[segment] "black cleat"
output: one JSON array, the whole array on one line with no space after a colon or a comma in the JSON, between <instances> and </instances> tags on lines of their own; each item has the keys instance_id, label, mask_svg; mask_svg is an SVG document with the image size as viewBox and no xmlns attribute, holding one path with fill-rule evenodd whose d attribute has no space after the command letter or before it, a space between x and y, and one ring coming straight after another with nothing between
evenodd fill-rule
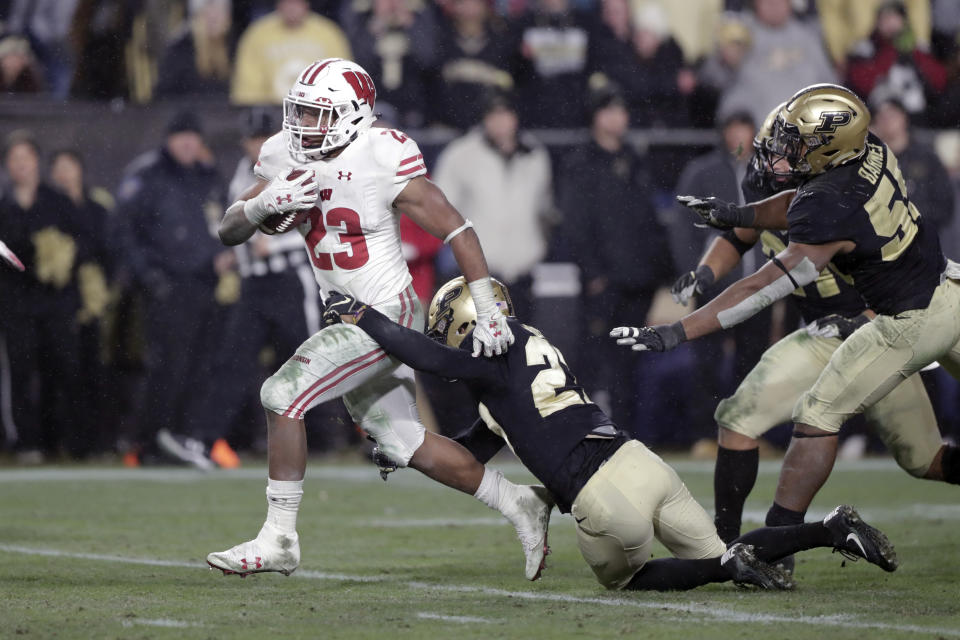
<instances>
[{"instance_id":1,"label":"black cleat","mask_svg":"<svg viewBox=\"0 0 960 640\"><path fill-rule=\"evenodd\" d=\"M785 590L790 590L796 587L791 575L778 566L776 567L764 562L755 556L753 544L736 543L727 549L721 558L721 564L729 573L733 582L741 587L756 586L764 589Z\"/></svg>"},{"instance_id":2,"label":"black cleat","mask_svg":"<svg viewBox=\"0 0 960 640\"><path fill-rule=\"evenodd\" d=\"M824 518L823 523L832 534L834 549L853 561L863 558L889 572L895 571L899 563L894 547L882 532L864 522L854 508L848 505L840 505Z\"/></svg>"}]
</instances>

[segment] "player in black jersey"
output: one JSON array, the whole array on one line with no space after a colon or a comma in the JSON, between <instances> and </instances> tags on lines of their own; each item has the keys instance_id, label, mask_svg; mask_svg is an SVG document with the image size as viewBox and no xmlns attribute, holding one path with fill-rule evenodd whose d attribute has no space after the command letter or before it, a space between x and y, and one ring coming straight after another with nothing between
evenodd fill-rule
<instances>
[{"instance_id":1,"label":"player in black jersey","mask_svg":"<svg viewBox=\"0 0 960 640\"><path fill-rule=\"evenodd\" d=\"M666 351L680 343L737 324L773 302L814 281L831 262L878 316L852 333L835 352L814 385L797 402L793 410L794 436L783 464L772 514L778 522L801 521L812 499L828 476L836 456L838 428L851 416L876 403L906 378L935 360L960 379L960 265L944 260L937 237L910 201L895 155L875 136L868 133L869 111L855 93L836 85L813 85L793 95L776 116L770 141L763 151L770 167L788 166L786 175L798 181L797 193L741 208L711 199L689 199L684 202L700 215L704 223L720 228L747 227L788 230L789 244L760 270L732 285L712 301L673 325L637 328L617 327L610 335L636 350ZM960 483L960 454L955 447L939 450L929 468L949 482Z\"/></svg>"},{"instance_id":2,"label":"player in black jersey","mask_svg":"<svg viewBox=\"0 0 960 640\"><path fill-rule=\"evenodd\" d=\"M790 420L793 403L812 385L843 340L872 316L854 288L831 263L820 273L816 281L792 292L791 296L807 326L789 334L765 352L761 360L741 382L733 396L720 401L715 416L718 426L718 451L714 477L715 521L720 538L729 541L739 536L744 502L754 486L758 469L758 438L772 427ZM866 411L864 415L903 469L916 477L942 480L941 468L931 466L943 446L932 407L919 374L914 374ZM785 231L731 228L715 239L694 272L679 278L672 291L678 302L685 305L702 279L721 278L736 265L743 253L759 240L768 259L783 251L789 239ZM754 203L798 187L790 175L778 175L768 163L763 151L772 135L773 122L783 105L772 110L754 140L755 152L741 186L747 201ZM776 521L777 509L772 509L766 525L793 524Z\"/></svg>"},{"instance_id":3,"label":"player in black jersey","mask_svg":"<svg viewBox=\"0 0 960 640\"><path fill-rule=\"evenodd\" d=\"M783 590L793 586L792 578L782 569L768 564L797 551L818 547L834 547L893 571L898 564L892 546L882 533L865 524L850 507L839 506L824 521L790 527L758 529L736 539L728 549L717 535L711 520L674 471L647 448L618 429L588 397L559 352L539 331L514 319L507 289L498 284L495 291L517 341L505 355L493 358L473 358L467 349L477 316L463 277L444 284L431 303L427 334L407 329L350 297L335 292L327 301L324 322L354 322L394 357L416 369L465 383L477 404L480 419L457 440L484 462L507 445L550 492L561 511L574 515L580 551L602 585L612 589L687 590L710 582L734 581ZM677 558L648 561L654 539L660 540Z\"/></svg>"}]
</instances>

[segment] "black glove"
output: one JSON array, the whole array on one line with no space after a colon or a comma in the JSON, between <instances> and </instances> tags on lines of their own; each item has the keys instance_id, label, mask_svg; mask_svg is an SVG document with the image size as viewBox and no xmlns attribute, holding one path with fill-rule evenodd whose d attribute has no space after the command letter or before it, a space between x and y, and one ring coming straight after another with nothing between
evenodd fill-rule
<instances>
[{"instance_id":1,"label":"black glove","mask_svg":"<svg viewBox=\"0 0 960 640\"><path fill-rule=\"evenodd\" d=\"M752 207L741 207L735 204L723 201L714 197L702 198L694 196L677 196L677 201L695 212L701 219L694 225L701 228L711 227L724 230L739 227L751 227L756 216Z\"/></svg>"},{"instance_id":2,"label":"black glove","mask_svg":"<svg viewBox=\"0 0 960 640\"><path fill-rule=\"evenodd\" d=\"M862 314L850 318L837 314L831 314L815 321L806 327L809 335L817 337L830 338L838 338L845 340L860 327L871 321L866 315Z\"/></svg>"},{"instance_id":3,"label":"black glove","mask_svg":"<svg viewBox=\"0 0 960 640\"><path fill-rule=\"evenodd\" d=\"M715 280L715 276L712 270L709 266L704 264L697 267L696 271L688 272L677 279L671 288L671 292L674 302L681 305L686 305L687 303L694 294L702 294L705 289L713 284Z\"/></svg>"},{"instance_id":4,"label":"black glove","mask_svg":"<svg viewBox=\"0 0 960 640\"><path fill-rule=\"evenodd\" d=\"M341 315L351 315L358 319L367 306L351 296L336 291L332 291L324 303L324 311L322 317L322 326L326 327L336 324L341 323Z\"/></svg>"},{"instance_id":5,"label":"black glove","mask_svg":"<svg viewBox=\"0 0 960 640\"><path fill-rule=\"evenodd\" d=\"M664 352L674 348L687 339L682 325L679 321L669 325L658 325L651 327L617 327L610 332L610 337L616 339L618 345L629 346L636 351L647 351Z\"/></svg>"},{"instance_id":6,"label":"black glove","mask_svg":"<svg viewBox=\"0 0 960 640\"><path fill-rule=\"evenodd\" d=\"M386 482L389 474L397 470L399 465L382 453L378 445L373 448L371 455L373 463L378 467L381 478Z\"/></svg>"}]
</instances>

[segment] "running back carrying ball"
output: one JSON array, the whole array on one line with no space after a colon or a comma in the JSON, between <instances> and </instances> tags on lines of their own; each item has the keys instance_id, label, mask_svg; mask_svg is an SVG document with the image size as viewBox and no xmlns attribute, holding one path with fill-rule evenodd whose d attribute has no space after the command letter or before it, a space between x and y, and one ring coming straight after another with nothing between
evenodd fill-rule
<instances>
[{"instance_id":1,"label":"running back carrying ball","mask_svg":"<svg viewBox=\"0 0 960 640\"><path fill-rule=\"evenodd\" d=\"M311 206L303 209L270 215L259 226L259 230L265 234L270 235L286 233L295 228L307 220ZM287 181L294 181L302 176L307 171L300 169L295 169L286 175ZM311 174L303 182L304 185L314 184L314 179Z\"/></svg>"}]
</instances>

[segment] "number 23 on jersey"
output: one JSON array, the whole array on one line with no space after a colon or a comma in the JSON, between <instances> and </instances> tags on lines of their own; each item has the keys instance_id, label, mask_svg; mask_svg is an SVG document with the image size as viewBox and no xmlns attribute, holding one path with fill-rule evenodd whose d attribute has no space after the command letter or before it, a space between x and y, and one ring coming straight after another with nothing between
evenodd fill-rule
<instances>
[{"instance_id":1,"label":"number 23 on jersey","mask_svg":"<svg viewBox=\"0 0 960 640\"><path fill-rule=\"evenodd\" d=\"M338 269L349 270L358 269L368 262L369 256L366 242L358 213L352 209L341 207L330 209L324 214L320 207L314 206L309 213L309 220L311 227L305 238L311 260L318 270L333 270L335 265ZM344 250L331 252L323 251L320 247L321 241L329 232L335 234L340 245L348 245Z\"/></svg>"}]
</instances>

